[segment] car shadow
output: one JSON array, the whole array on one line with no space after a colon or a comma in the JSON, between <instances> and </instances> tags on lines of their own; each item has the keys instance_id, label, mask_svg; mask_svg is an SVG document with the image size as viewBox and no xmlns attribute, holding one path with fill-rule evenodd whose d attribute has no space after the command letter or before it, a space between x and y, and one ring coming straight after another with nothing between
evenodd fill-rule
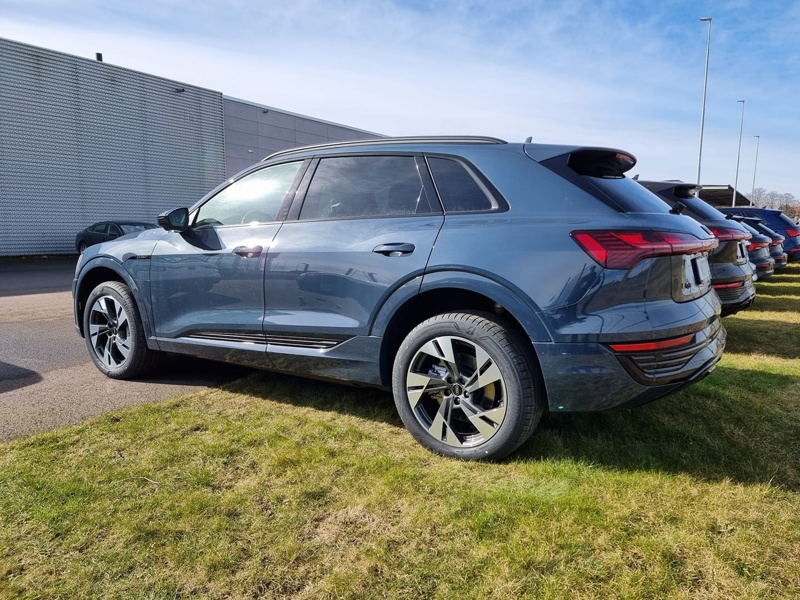
<instances>
[{"instance_id":1,"label":"car shadow","mask_svg":"<svg viewBox=\"0 0 800 600\"><path fill-rule=\"evenodd\" d=\"M688 474L699 479L713 481L730 480L750 484L773 483L795 491L800 490L800 463L797 456L786 453L800 438L800 421L786 404L786 396L795 397L790 388L800 389L800 378L787 375L771 375L770 390L779 397L782 391L784 400L772 403L766 398L754 403L753 398L763 396L763 372L719 366L709 378L675 395L638 408L595 413L553 414L547 416L529 441L505 461L574 460L627 471L657 471L675 474ZM254 372L250 376L232 383L228 390L283 404L354 416L403 428L390 393L373 388L358 388L275 373ZM740 397L730 392L736 387L743 388ZM721 400L733 396L736 400Z\"/></svg>"},{"instance_id":2,"label":"car shadow","mask_svg":"<svg viewBox=\"0 0 800 600\"><path fill-rule=\"evenodd\" d=\"M0 393L8 392L14 390L38 383L42 380L42 376L37 372L10 363L0 362Z\"/></svg>"},{"instance_id":3,"label":"car shadow","mask_svg":"<svg viewBox=\"0 0 800 600\"><path fill-rule=\"evenodd\" d=\"M789 285L768 285L765 283L758 287L757 296L767 296L771 297L780 296L789 296L796 297L800 296L800 283ZM785 283L781 281L777 281L773 283Z\"/></svg>"},{"instance_id":4,"label":"car shadow","mask_svg":"<svg viewBox=\"0 0 800 600\"><path fill-rule=\"evenodd\" d=\"M154 384L177 385L192 385L214 387L224 385L246 376L254 372L251 368L184 355L172 354L166 354L153 371L146 377L139 378L135 380Z\"/></svg>"},{"instance_id":5,"label":"car shadow","mask_svg":"<svg viewBox=\"0 0 800 600\"><path fill-rule=\"evenodd\" d=\"M247 394L265 400L353 416L384 423L402 428L403 425L396 410L392 396L389 392L370 387L358 387L272 372L251 371L252 375L231 384L228 388L231 392Z\"/></svg>"},{"instance_id":6,"label":"car shadow","mask_svg":"<svg viewBox=\"0 0 800 600\"><path fill-rule=\"evenodd\" d=\"M719 366L709 378L675 395L638 408L596 413L550 415L513 459L569 459L627 471L655 471L676 474L688 474L699 479L712 481L731 480L747 484L772 483L794 491L800 490L800 457L795 449L800 438L800 421L794 400L800 390L800 378L788 375L771 374L767 394L764 390L764 372Z\"/></svg>"}]
</instances>

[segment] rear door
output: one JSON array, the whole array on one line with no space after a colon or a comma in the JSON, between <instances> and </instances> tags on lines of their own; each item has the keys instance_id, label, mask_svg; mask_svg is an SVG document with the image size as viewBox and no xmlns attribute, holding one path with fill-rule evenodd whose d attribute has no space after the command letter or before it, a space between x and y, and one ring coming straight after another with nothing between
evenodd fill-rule
<instances>
[{"instance_id":1,"label":"rear door","mask_svg":"<svg viewBox=\"0 0 800 600\"><path fill-rule=\"evenodd\" d=\"M422 159L411 155L339 156L321 158L311 169L302 205L296 205L274 241L267 258L264 328L273 360L279 360L279 355L303 353L331 347L350 337L368 335L373 316L384 301L394 290L406 284L418 286L443 221L443 215Z\"/></svg>"}]
</instances>

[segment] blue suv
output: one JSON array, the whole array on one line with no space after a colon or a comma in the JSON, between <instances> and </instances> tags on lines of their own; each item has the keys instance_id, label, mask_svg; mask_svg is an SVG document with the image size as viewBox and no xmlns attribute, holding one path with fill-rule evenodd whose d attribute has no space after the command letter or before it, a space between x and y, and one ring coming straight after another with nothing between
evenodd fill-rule
<instances>
[{"instance_id":1,"label":"blue suv","mask_svg":"<svg viewBox=\"0 0 800 600\"><path fill-rule=\"evenodd\" d=\"M161 228L88 248L80 259L73 284L75 322L97 367L111 378L139 378L154 366L162 352L182 353L312 377L391 389L401 418L416 440L437 453L468 459L495 459L511 453L532 435L544 411L589 411L641 404L671 393L711 372L726 343L717 294L711 293L708 254L718 243L710 231L689 217L670 213L669 206L624 175L636 162L630 154L613 149L509 143L493 138L388 138L303 148L277 153L220 185L192 207L175 209L158 217Z\"/></svg>"},{"instance_id":2,"label":"blue suv","mask_svg":"<svg viewBox=\"0 0 800 600\"><path fill-rule=\"evenodd\" d=\"M763 221L767 227L785 238L783 244L783 250L788 256L788 261L793 261L800 260L800 226L784 213L780 210L774 209L747 207L737 207L733 208L719 208L718 210L726 214L745 217L757 217Z\"/></svg>"}]
</instances>

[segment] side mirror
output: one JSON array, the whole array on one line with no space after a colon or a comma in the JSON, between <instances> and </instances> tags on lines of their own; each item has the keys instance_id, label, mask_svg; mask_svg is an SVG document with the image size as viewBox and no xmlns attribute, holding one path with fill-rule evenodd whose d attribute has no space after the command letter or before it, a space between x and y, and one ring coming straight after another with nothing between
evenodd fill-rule
<instances>
[{"instance_id":1,"label":"side mirror","mask_svg":"<svg viewBox=\"0 0 800 600\"><path fill-rule=\"evenodd\" d=\"M157 221L159 226L168 231L172 231L183 232L187 230L189 226L189 212L187 208L178 208L163 213L158 216Z\"/></svg>"}]
</instances>

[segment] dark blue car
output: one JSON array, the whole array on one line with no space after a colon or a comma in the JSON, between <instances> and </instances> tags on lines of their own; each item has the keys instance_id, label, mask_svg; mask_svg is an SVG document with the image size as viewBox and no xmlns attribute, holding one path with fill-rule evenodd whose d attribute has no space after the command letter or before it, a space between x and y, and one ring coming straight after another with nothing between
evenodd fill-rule
<instances>
[{"instance_id":1,"label":"dark blue car","mask_svg":"<svg viewBox=\"0 0 800 600\"><path fill-rule=\"evenodd\" d=\"M712 286L720 298L723 316L732 315L751 306L755 298L755 286L753 285L755 269L748 260L747 247L751 234L740 224L732 220L696 196L700 187L694 184L677 181L639 181L639 184L656 194L673 208L675 212L689 216L701 223L713 233L719 242L719 246L710 253L709 260L712 276Z\"/></svg>"},{"instance_id":2,"label":"dark blue car","mask_svg":"<svg viewBox=\"0 0 800 600\"><path fill-rule=\"evenodd\" d=\"M774 209L747 207L737 207L733 208L719 208L720 211L727 214L743 216L754 216L759 218L772 230L785 238L783 244L783 250L787 253L789 261L793 261L800 260L800 226L784 213L780 210Z\"/></svg>"},{"instance_id":3,"label":"dark blue car","mask_svg":"<svg viewBox=\"0 0 800 600\"><path fill-rule=\"evenodd\" d=\"M711 291L708 253L718 245L712 233L688 216L671 214L667 205L623 174L636 163L632 155L613 149L509 143L491 138L392 138L304 148L277 153L220 185L191 208L178 208L159 217L161 229L87 249L79 262L73 286L76 324L97 367L112 378L144 376L163 352L183 353L307 376L392 389L398 412L415 439L436 452L467 459L488 459L506 456L531 436L544 411L585 411L640 404L666 395L705 376L719 360L725 343L718 296Z\"/></svg>"}]
</instances>

